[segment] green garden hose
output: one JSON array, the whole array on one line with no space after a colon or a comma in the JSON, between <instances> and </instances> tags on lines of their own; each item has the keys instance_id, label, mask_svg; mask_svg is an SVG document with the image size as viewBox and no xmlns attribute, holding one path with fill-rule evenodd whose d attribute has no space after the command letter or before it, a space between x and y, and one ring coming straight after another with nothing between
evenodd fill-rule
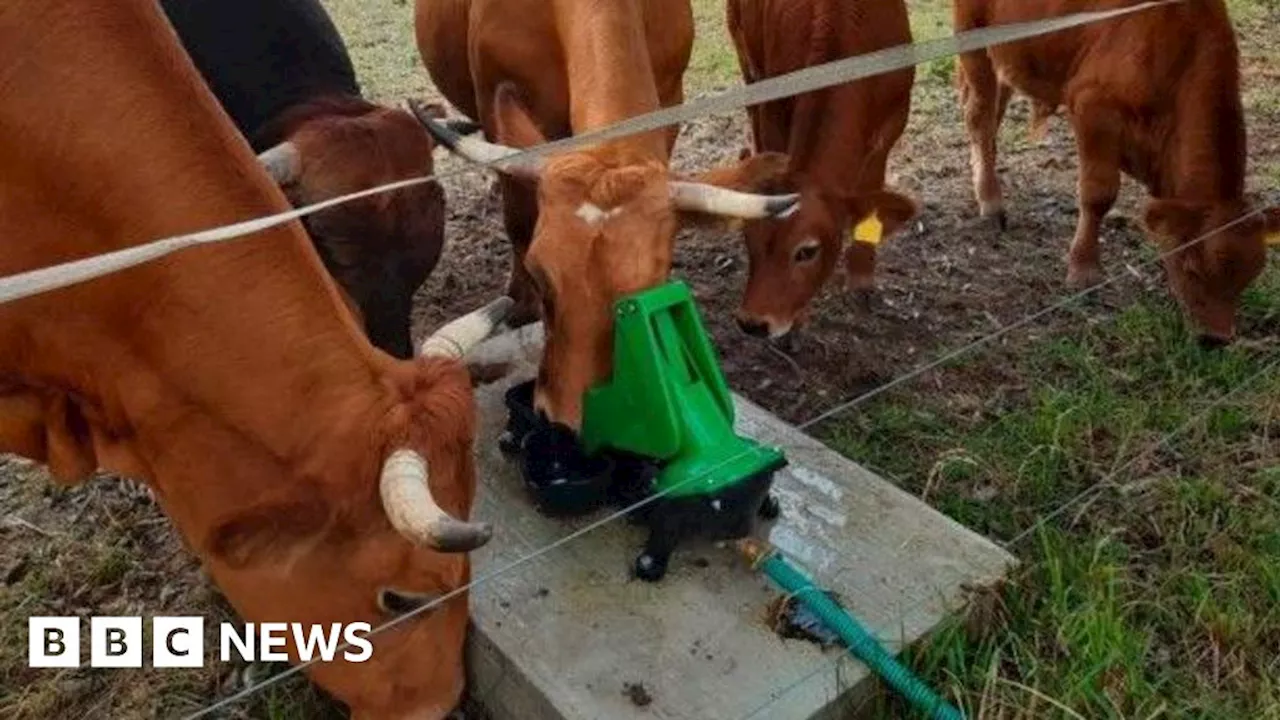
<instances>
[{"instance_id":1,"label":"green garden hose","mask_svg":"<svg viewBox=\"0 0 1280 720\"><path fill-rule=\"evenodd\" d=\"M738 542L738 547L756 569L760 570L785 591L797 598L844 640L850 651L918 709L926 712L935 720L963 720L963 715L907 669L849 614L799 570L788 562L777 550L753 539L745 539Z\"/></svg>"}]
</instances>

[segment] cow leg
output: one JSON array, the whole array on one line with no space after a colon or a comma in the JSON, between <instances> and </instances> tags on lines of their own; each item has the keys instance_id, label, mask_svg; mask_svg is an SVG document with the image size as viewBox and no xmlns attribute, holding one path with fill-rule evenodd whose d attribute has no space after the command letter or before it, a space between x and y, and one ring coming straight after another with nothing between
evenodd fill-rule
<instances>
[{"instance_id":1,"label":"cow leg","mask_svg":"<svg viewBox=\"0 0 1280 720\"><path fill-rule=\"evenodd\" d=\"M1013 95L1013 87L1000 82L998 85L997 110L997 115L995 123L995 127L998 135L998 129L1002 125Z\"/></svg>"},{"instance_id":2,"label":"cow leg","mask_svg":"<svg viewBox=\"0 0 1280 720\"><path fill-rule=\"evenodd\" d=\"M540 318L540 298L535 284L524 263L525 255L532 240L538 214L536 190L527 181L503 176L499 180L503 198L504 225L511 244L512 256L512 266L508 281L507 293L515 302L506 322L509 327L516 328L535 322Z\"/></svg>"},{"instance_id":3,"label":"cow leg","mask_svg":"<svg viewBox=\"0 0 1280 720\"><path fill-rule=\"evenodd\" d=\"M685 96L683 84L683 75L677 73L665 87L660 88L660 103L663 108L678 106L683 103ZM667 151L669 156L673 153L680 131L681 127L678 123L665 129L667 140Z\"/></svg>"},{"instance_id":4,"label":"cow leg","mask_svg":"<svg viewBox=\"0 0 1280 720\"><path fill-rule=\"evenodd\" d=\"M1067 281L1070 285L1081 288L1093 285L1102 279L1098 243L1102 221L1117 199L1120 183L1119 159L1121 138L1119 128L1123 127L1123 116L1105 102L1096 102L1086 96L1071 103L1071 117L1079 155L1078 200L1078 216L1076 232L1067 257L1068 267Z\"/></svg>"},{"instance_id":5,"label":"cow leg","mask_svg":"<svg viewBox=\"0 0 1280 720\"><path fill-rule=\"evenodd\" d=\"M0 452L13 453L46 465L54 483L65 486L78 484L92 476L99 463L93 443L93 430L79 406L65 395L52 393L47 394L0 386Z\"/></svg>"},{"instance_id":6,"label":"cow leg","mask_svg":"<svg viewBox=\"0 0 1280 720\"><path fill-rule=\"evenodd\" d=\"M1012 91L999 82L990 58L983 52L961 54L957 75L957 81L970 143L970 160L975 193L982 218L992 218L1002 232L1008 227L996 164L996 144L1000 122Z\"/></svg>"}]
</instances>

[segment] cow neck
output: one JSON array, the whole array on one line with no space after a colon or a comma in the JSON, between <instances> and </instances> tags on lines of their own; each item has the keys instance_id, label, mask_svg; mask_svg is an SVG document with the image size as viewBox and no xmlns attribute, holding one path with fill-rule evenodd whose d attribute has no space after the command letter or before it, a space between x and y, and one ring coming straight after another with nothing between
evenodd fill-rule
<instances>
[{"instance_id":1,"label":"cow neck","mask_svg":"<svg viewBox=\"0 0 1280 720\"><path fill-rule=\"evenodd\" d=\"M204 515L299 491L301 483L338 494L355 482L372 489L375 464L404 429L388 427L388 418L403 406L413 366L395 362L364 343L349 315L327 291L326 279L298 253L289 258L291 246L307 242L298 232L286 231L287 237L264 237L249 253L225 247L193 251L144 271L122 274L106 283L49 296L27 328L31 358L19 374L73 397L95 429L97 462L108 469L141 475L172 501L165 508ZM113 437L129 449L128 462L121 462L100 439Z\"/></svg>"},{"instance_id":2,"label":"cow neck","mask_svg":"<svg viewBox=\"0 0 1280 720\"><path fill-rule=\"evenodd\" d=\"M285 141L310 123L317 120L331 120L335 118L359 118L379 110L378 106L358 96L330 94L308 99L287 109L263 125L259 132L249 138L251 144L258 153Z\"/></svg>"},{"instance_id":3,"label":"cow neck","mask_svg":"<svg viewBox=\"0 0 1280 720\"><path fill-rule=\"evenodd\" d=\"M214 310L192 314L151 311L126 338L102 338L97 346L121 351L110 343L130 342L124 361L97 370L89 388L98 390L87 402L100 402L111 432L124 438L169 517L199 547L204 532L248 510L297 502L301 497L334 509L369 499L376 491L376 469L389 443L388 419L402 404L389 357L383 363L363 346L355 330L339 322L342 311L320 295L308 297L294 277L267 281L294 292L249 293L241 287L213 297ZM202 288L190 278L202 272L218 277L272 266L256 262L222 264L215 257L178 269L165 289L173 306L184 307ZM113 457L101 452L98 462L111 469Z\"/></svg>"},{"instance_id":4,"label":"cow neck","mask_svg":"<svg viewBox=\"0 0 1280 720\"><path fill-rule=\"evenodd\" d=\"M645 32L645 19L638 0L611 0L607 2L581 2L577 0L552 0L558 32L563 45L570 92L570 120L575 135L595 130L659 109L660 102ZM634 147L665 161L666 153L665 135L658 130L614 141L610 144Z\"/></svg>"},{"instance_id":5,"label":"cow neck","mask_svg":"<svg viewBox=\"0 0 1280 720\"><path fill-rule=\"evenodd\" d=\"M1193 92L1184 91L1178 101L1181 106L1175 116L1176 127L1167 136L1164 150L1156 157L1172 159L1160 174L1159 186L1152 191L1154 195L1204 201L1232 201L1241 199L1244 194L1247 157L1247 137L1234 56L1229 66L1224 60L1218 67L1218 73L1189 78L1185 85L1197 89Z\"/></svg>"}]
</instances>

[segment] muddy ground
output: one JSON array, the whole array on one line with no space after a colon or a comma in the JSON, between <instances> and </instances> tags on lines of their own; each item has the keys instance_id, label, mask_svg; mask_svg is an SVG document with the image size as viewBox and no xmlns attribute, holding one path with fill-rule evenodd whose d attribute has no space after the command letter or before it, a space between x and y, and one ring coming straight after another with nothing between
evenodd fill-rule
<instances>
[{"instance_id":1,"label":"muddy ground","mask_svg":"<svg viewBox=\"0 0 1280 720\"><path fill-rule=\"evenodd\" d=\"M1016 100L1006 121L1000 164L1010 217L1005 233L977 217L969 178L968 149L956 107L948 105L915 115L892 160L889 170L897 185L921 201L922 211L911 228L883 242L878 260L877 293L868 301L845 291L840 269L816 300L808 324L781 343L766 342L741 333L733 319L747 281L746 254L738 233L688 230L679 236L673 274L691 285L721 355L731 387L789 421L800 423L940 355L1069 297L1074 292L1065 286L1065 251L1074 232L1076 164L1073 142L1065 121L1058 117L1044 143L1032 146L1026 139L1027 107ZM449 201L449 250L420 296L416 318L420 333L503 292L511 254L502 228L500 195L490 178L470 173L445 178ZM1103 240L1104 270L1131 276L1100 290L1085 307L1103 317L1141 293L1163 293L1163 273L1141 235L1137 187L1126 181L1121 201L1107 221ZM675 166L683 170L706 169L734 161L748 139L745 119L717 117L686 125L677 146ZM1052 334L1061 322L1080 323L1080 316L1047 316L1004 342L1016 343ZM965 376L977 391L1000 379L999 363L984 362ZM1280 142L1274 132L1252 138L1255 155L1280 156ZM444 174L460 167L453 158L444 158L437 169Z\"/></svg>"}]
</instances>

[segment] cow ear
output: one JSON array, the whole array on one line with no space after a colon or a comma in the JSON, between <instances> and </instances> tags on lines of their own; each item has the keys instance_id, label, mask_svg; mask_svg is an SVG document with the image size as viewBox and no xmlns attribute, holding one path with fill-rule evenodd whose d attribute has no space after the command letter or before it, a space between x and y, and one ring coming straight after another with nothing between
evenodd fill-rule
<instances>
[{"instance_id":1,"label":"cow ear","mask_svg":"<svg viewBox=\"0 0 1280 720\"><path fill-rule=\"evenodd\" d=\"M1183 201L1168 199L1153 199L1147 203L1144 213L1144 225L1148 232L1167 240L1180 240L1195 236L1203 225L1206 212L1205 208Z\"/></svg>"},{"instance_id":2,"label":"cow ear","mask_svg":"<svg viewBox=\"0 0 1280 720\"><path fill-rule=\"evenodd\" d=\"M773 152L751 154L745 150L736 164L707 171L694 178L692 181L743 192L763 194L785 194L793 191L789 178L789 158L786 154Z\"/></svg>"},{"instance_id":3,"label":"cow ear","mask_svg":"<svg viewBox=\"0 0 1280 720\"><path fill-rule=\"evenodd\" d=\"M244 569L266 564L288 564L310 545L308 541L317 538L329 525L329 514L324 504L314 498L263 503L238 513L217 525L207 540L207 549L214 558L234 569Z\"/></svg>"},{"instance_id":4,"label":"cow ear","mask_svg":"<svg viewBox=\"0 0 1280 720\"><path fill-rule=\"evenodd\" d=\"M915 217L919 211L919 204L910 197L890 189L884 189L872 193L853 197L846 202L846 208L855 227L874 216L879 226L873 241L878 242L883 238L891 236Z\"/></svg>"},{"instance_id":5,"label":"cow ear","mask_svg":"<svg viewBox=\"0 0 1280 720\"><path fill-rule=\"evenodd\" d=\"M532 115L522 100L515 85L509 82L503 82L495 90L495 115L497 142L515 148L528 148L547 142L546 137L533 119Z\"/></svg>"},{"instance_id":6,"label":"cow ear","mask_svg":"<svg viewBox=\"0 0 1280 720\"><path fill-rule=\"evenodd\" d=\"M1264 219L1265 223L1264 232L1264 238L1267 245L1274 247L1280 247L1280 206L1267 208L1264 212Z\"/></svg>"}]
</instances>

